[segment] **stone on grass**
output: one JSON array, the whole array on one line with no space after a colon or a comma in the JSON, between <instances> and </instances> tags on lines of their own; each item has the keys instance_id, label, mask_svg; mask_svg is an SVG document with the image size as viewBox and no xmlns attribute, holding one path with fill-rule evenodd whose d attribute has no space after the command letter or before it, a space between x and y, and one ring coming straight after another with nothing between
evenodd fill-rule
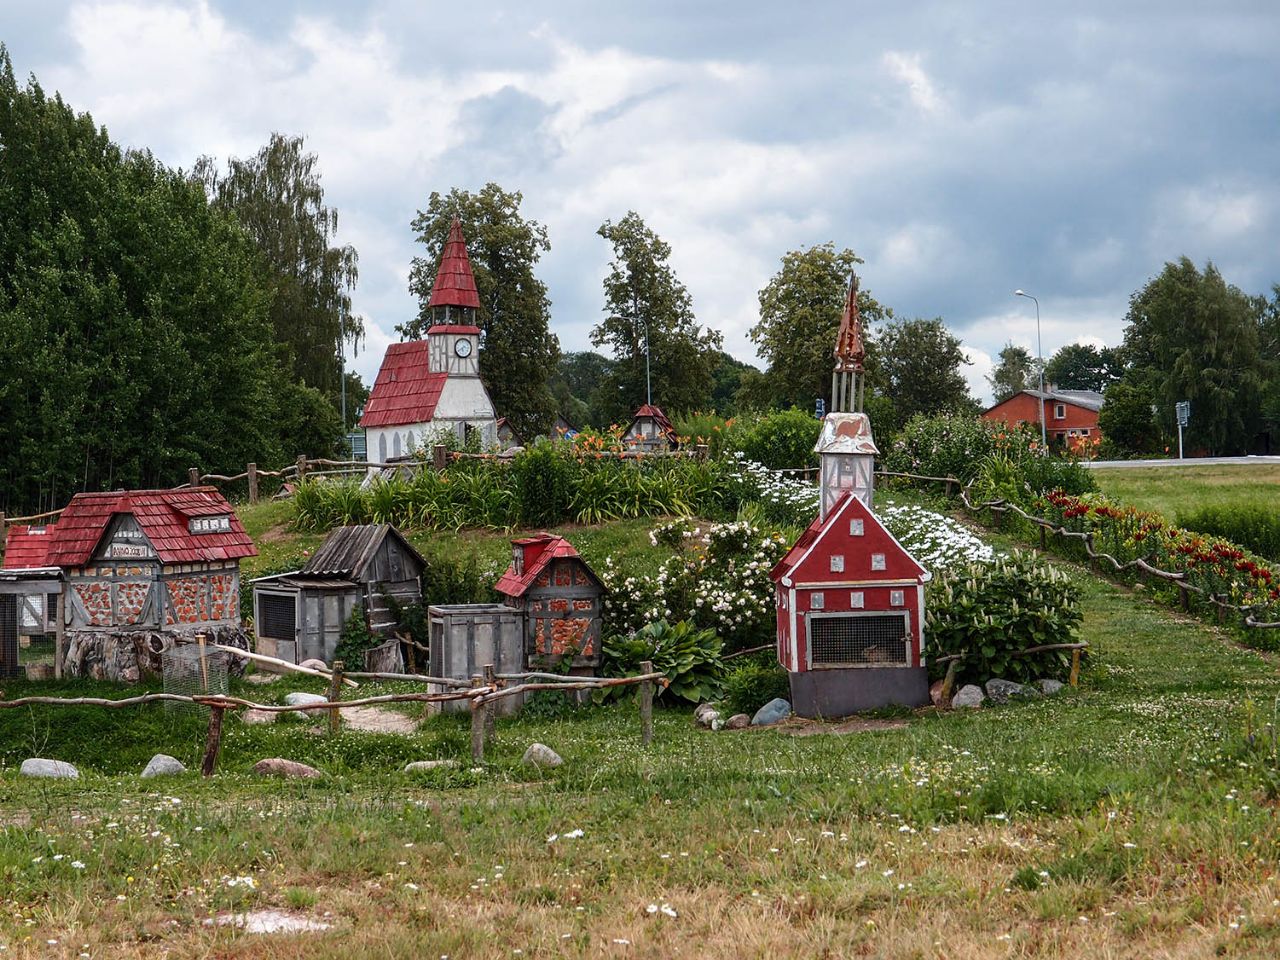
<instances>
[{"instance_id":1,"label":"stone on grass","mask_svg":"<svg viewBox=\"0 0 1280 960\"><path fill-rule=\"evenodd\" d=\"M163 775L177 774L186 772L185 766L174 757L163 754L156 754L151 759L142 772L140 777L147 778Z\"/></svg>"},{"instance_id":2,"label":"stone on grass","mask_svg":"<svg viewBox=\"0 0 1280 960\"><path fill-rule=\"evenodd\" d=\"M252 769L253 773L262 776L273 776L285 778L301 778L306 779L319 778L324 775L318 769L302 763L282 758L267 758L256 763Z\"/></svg>"},{"instance_id":3,"label":"stone on grass","mask_svg":"<svg viewBox=\"0 0 1280 960\"><path fill-rule=\"evenodd\" d=\"M32 758L23 761L20 768L20 774L32 777L53 778L78 779L79 775L78 770L71 764L63 761L40 758Z\"/></svg>"},{"instance_id":4,"label":"stone on grass","mask_svg":"<svg viewBox=\"0 0 1280 960\"><path fill-rule=\"evenodd\" d=\"M413 773L431 770L441 768L453 768L457 766L457 761L448 759L436 759L411 762L406 765L403 769L403 773Z\"/></svg>"},{"instance_id":5,"label":"stone on grass","mask_svg":"<svg viewBox=\"0 0 1280 960\"><path fill-rule=\"evenodd\" d=\"M775 698L760 708L751 719L751 725L755 726L772 725L785 719L791 714L791 704L783 698Z\"/></svg>"},{"instance_id":6,"label":"stone on grass","mask_svg":"<svg viewBox=\"0 0 1280 960\"><path fill-rule=\"evenodd\" d=\"M976 708L981 706L986 697L982 689L978 685L968 684L963 686L953 695L951 703L952 708Z\"/></svg>"},{"instance_id":7,"label":"stone on grass","mask_svg":"<svg viewBox=\"0 0 1280 960\"><path fill-rule=\"evenodd\" d=\"M246 709L239 714L241 721L246 724L268 724L276 722L278 716L277 712L262 710L250 709Z\"/></svg>"},{"instance_id":8,"label":"stone on grass","mask_svg":"<svg viewBox=\"0 0 1280 960\"><path fill-rule=\"evenodd\" d=\"M1006 703L1014 698L1023 697L1028 694L1028 690L1024 685L999 678L994 678L987 681L985 688L987 696L995 703L1000 704Z\"/></svg>"},{"instance_id":9,"label":"stone on grass","mask_svg":"<svg viewBox=\"0 0 1280 960\"><path fill-rule=\"evenodd\" d=\"M1059 693L1065 686L1062 682L1052 679L1039 679L1034 683L1044 695L1049 696Z\"/></svg>"},{"instance_id":10,"label":"stone on grass","mask_svg":"<svg viewBox=\"0 0 1280 960\"><path fill-rule=\"evenodd\" d=\"M310 658L303 661L299 666L304 668L328 672L330 667L322 660L314 658Z\"/></svg>"},{"instance_id":11,"label":"stone on grass","mask_svg":"<svg viewBox=\"0 0 1280 960\"><path fill-rule=\"evenodd\" d=\"M930 686L929 693L932 704L936 707L942 707L946 705L942 703L942 692L944 680L940 679L933 682Z\"/></svg>"},{"instance_id":12,"label":"stone on grass","mask_svg":"<svg viewBox=\"0 0 1280 960\"><path fill-rule=\"evenodd\" d=\"M726 729L737 730L749 727L751 723L751 718L748 714L742 713L731 716L725 725Z\"/></svg>"},{"instance_id":13,"label":"stone on grass","mask_svg":"<svg viewBox=\"0 0 1280 960\"><path fill-rule=\"evenodd\" d=\"M718 729L717 723L721 720L720 712L712 708L703 709L700 707L695 713L695 720L698 725L705 728Z\"/></svg>"},{"instance_id":14,"label":"stone on grass","mask_svg":"<svg viewBox=\"0 0 1280 960\"><path fill-rule=\"evenodd\" d=\"M530 745L522 757L522 763L531 764L540 767L559 767L564 761L554 750L543 744L536 742Z\"/></svg>"},{"instance_id":15,"label":"stone on grass","mask_svg":"<svg viewBox=\"0 0 1280 960\"><path fill-rule=\"evenodd\" d=\"M276 682L281 679L281 675L277 674L260 672L245 675L243 679L247 683L258 685L268 685Z\"/></svg>"},{"instance_id":16,"label":"stone on grass","mask_svg":"<svg viewBox=\"0 0 1280 960\"><path fill-rule=\"evenodd\" d=\"M294 692L286 695L284 699L284 704L290 706L300 706L328 702L327 696L302 692Z\"/></svg>"}]
</instances>

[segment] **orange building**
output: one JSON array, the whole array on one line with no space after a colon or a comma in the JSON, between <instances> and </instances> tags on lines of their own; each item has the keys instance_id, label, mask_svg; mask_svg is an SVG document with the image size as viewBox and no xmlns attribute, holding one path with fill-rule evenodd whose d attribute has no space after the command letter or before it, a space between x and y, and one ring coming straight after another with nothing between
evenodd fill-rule
<instances>
[{"instance_id":1,"label":"orange building","mask_svg":"<svg viewBox=\"0 0 1280 960\"><path fill-rule=\"evenodd\" d=\"M1076 450L1085 450L1095 447L1102 440L1098 424L1098 415L1103 402L1103 394L1087 390L1059 390L1050 385L1046 391L1024 390L986 410L982 415L985 419L1005 422L1012 425L1023 424L1038 427L1043 406L1046 435L1051 444L1067 446Z\"/></svg>"}]
</instances>

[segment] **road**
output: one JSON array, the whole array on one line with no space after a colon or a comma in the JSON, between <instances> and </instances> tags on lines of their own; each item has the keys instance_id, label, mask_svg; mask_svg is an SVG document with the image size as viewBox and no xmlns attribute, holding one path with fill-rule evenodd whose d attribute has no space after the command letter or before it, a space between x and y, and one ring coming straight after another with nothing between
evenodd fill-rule
<instances>
[{"instance_id":1,"label":"road","mask_svg":"<svg viewBox=\"0 0 1280 960\"><path fill-rule=\"evenodd\" d=\"M1218 466L1273 466L1280 465L1280 456L1246 456L1244 457L1219 457L1205 458L1167 459L1108 461L1082 461L1082 465L1094 469L1113 469Z\"/></svg>"}]
</instances>

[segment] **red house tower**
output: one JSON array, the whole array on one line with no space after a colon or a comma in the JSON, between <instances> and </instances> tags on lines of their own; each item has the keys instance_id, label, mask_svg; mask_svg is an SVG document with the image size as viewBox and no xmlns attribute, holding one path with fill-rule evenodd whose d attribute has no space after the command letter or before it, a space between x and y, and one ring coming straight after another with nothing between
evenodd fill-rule
<instances>
[{"instance_id":1,"label":"red house tower","mask_svg":"<svg viewBox=\"0 0 1280 960\"><path fill-rule=\"evenodd\" d=\"M815 451L820 455L820 513L771 572L775 587L779 663L789 672L793 710L804 717L834 717L893 704L915 707L928 703L928 682L923 657L924 588L931 576L888 531L872 511L874 457L877 453L868 417L862 412L864 360L862 329L856 301L857 277L852 278L835 350L831 412L826 415Z\"/></svg>"}]
</instances>

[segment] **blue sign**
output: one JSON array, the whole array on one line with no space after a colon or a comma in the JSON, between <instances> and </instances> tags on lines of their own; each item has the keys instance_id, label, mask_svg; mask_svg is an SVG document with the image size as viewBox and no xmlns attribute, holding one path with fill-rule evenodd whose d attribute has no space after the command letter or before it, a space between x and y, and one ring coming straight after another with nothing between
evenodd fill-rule
<instances>
[{"instance_id":1,"label":"blue sign","mask_svg":"<svg viewBox=\"0 0 1280 960\"><path fill-rule=\"evenodd\" d=\"M815 417L822 420L825 415L825 401L819 397L816 402Z\"/></svg>"}]
</instances>

